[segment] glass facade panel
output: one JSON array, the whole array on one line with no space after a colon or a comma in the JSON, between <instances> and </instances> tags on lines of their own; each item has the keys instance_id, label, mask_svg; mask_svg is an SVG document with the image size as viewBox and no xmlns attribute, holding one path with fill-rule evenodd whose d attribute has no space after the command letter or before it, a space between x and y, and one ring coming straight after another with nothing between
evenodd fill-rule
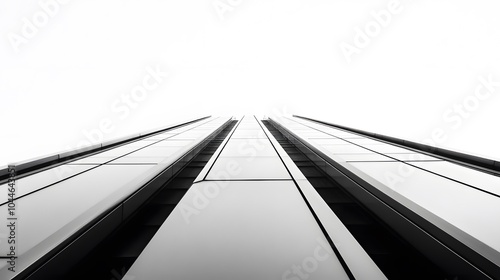
<instances>
[{"instance_id":1,"label":"glass facade panel","mask_svg":"<svg viewBox=\"0 0 500 280\"><path fill-rule=\"evenodd\" d=\"M412 162L411 164L422 168L456 180L473 186L495 194L500 195L500 177L496 176L449 162L443 161L437 162Z\"/></svg>"},{"instance_id":2,"label":"glass facade panel","mask_svg":"<svg viewBox=\"0 0 500 280\"><path fill-rule=\"evenodd\" d=\"M321 147L330 152L334 154L355 154L359 153L372 154L373 152L362 147L350 144L346 145L321 145Z\"/></svg>"},{"instance_id":3,"label":"glass facade panel","mask_svg":"<svg viewBox=\"0 0 500 280\"><path fill-rule=\"evenodd\" d=\"M414 151L403 148L397 146L386 144L374 144L376 145L370 144L366 144L368 145L361 145L364 147L371 150L381 153L415 153Z\"/></svg>"},{"instance_id":4,"label":"glass facade panel","mask_svg":"<svg viewBox=\"0 0 500 280\"><path fill-rule=\"evenodd\" d=\"M257 129L248 130L236 129L234 132L231 137L231 139L236 138L267 138L264 132L259 128Z\"/></svg>"},{"instance_id":5,"label":"glass facade panel","mask_svg":"<svg viewBox=\"0 0 500 280\"><path fill-rule=\"evenodd\" d=\"M477 190L470 187L400 162L351 162L350 164L380 184L372 184L404 205L435 223L438 226L450 232L458 234L458 238L467 238L471 236L500 252L500 225L499 221L500 215L500 198ZM424 163L426 165L435 163ZM407 174L406 177L400 174Z\"/></svg>"},{"instance_id":6,"label":"glass facade panel","mask_svg":"<svg viewBox=\"0 0 500 280\"><path fill-rule=\"evenodd\" d=\"M182 149L184 149L184 147L174 146L157 146L153 145L134 152L127 155L126 157L130 158L133 157L156 157L165 158L170 156L174 153Z\"/></svg>"},{"instance_id":7,"label":"glass facade panel","mask_svg":"<svg viewBox=\"0 0 500 280\"><path fill-rule=\"evenodd\" d=\"M65 164L67 165L62 165L22 178L16 180L16 197L19 197L62 180L95 167L97 165L69 165ZM0 203L2 204L7 201L7 184L0 185L1 196Z\"/></svg>"},{"instance_id":8,"label":"glass facade panel","mask_svg":"<svg viewBox=\"0 0 500 280\"><path fill-rule=\"evenodd\" d=\"M364 145L371 144L369 145L386 144L384 142L371 139L367 138L357 138L349 140L349 142L354 143L360 145Z\"/></svg>"},{"instance_id":9,"label":"glass facade panel","mask_svg":"<svg viewBox=\"0 0 500 280\"><path fill-rule=\"evenodd\" d=\"M134 277L138 279L239 279L243 280L268 279L293 279L298 276L293 270L293 266L300 266L306 262L314 262L314 272L308 273L308 279L349 279L335 255L329 247L327 241L296 188L292 182L221 182L221 186L214 182L202 182L193 185L156 234L124 277ZM185 209L197 209L199 199L203 194L207 202L195 215L186 215Z\"/></svg>"},{"instance_id":10,"label":"glass facade panel","mask_svg":"<svg viewBox=\"0 0 500 280\"><path fill-rule=\"evenodd\" d=\"M268 139L260 138L252 138L250 139L231 139L225 146L221 154L221 157L239 157L272 156L278 156L274 148Z\"/></svg>"},{"instance_id":11,"label":"glass facade panel","mask_svg":"<svg viewBox=\"0 0 500 280\"><path fill-rule=\"evenodd\" d=\"M139 186L130 183L135 179L144 174L152 166L128 166L101 166L56 184L39 192L18 199L16 203L16 213L19 218L16 238L22 246L17 246L17 254L18 258L17 269L20 270L49 251L63 240L118 201L135 190ZM1 242L0 247L0 252L7 252L8 242ZM8 213L6 204L0 207L0 215ZM0 275L11 275L9 271L1 271ZM1 262L3 266L7 262Z\"/></svg>"},{"instance_id":12,"label":"glass facade panel","mask_svg":"<svg viewBox=\"0 0 500 280\"><path fill-rule=\"evenodd\" d=\"M151 147L184 147L189 145L193 143L193 140L176 140L172 141L166 140L162 140L164 141L157 142Z\"/></svg>"},{"instance_id":13,"label":"glass facade panel","mask_svg":"<svg viewBox=\"0 0 500 280\"><path fill-rule=\"evenodd\" d=\"M292 179L278 156L275 157L258 157L252 158L230 157L219 157L212 167L206 178L208 180L254 180L277 179Z\"/></svg>"},{"instance_id":14,"label":"glass facade panel","mask_svg":"<svg viewBox=\"0 0 500 280\"><path fill-rule=\"evenodd\" d=\"M375 153L372 153L368 154L340 154L336 156L348 162L353 161L395 161L395 160L386 156L379 154Z\"/></svg>"},{"instance_id":15,"label":"glass facade panel","mask_svg":"<svg viewBox=\"0 0 500 280\"><path fill-rule=\"evenodd\" d=\"M440 161L443 159L441 159L423 154L417 153L388 153L387 155L402 161Z\"/></svg>"},{"instance_id":16,"label":"glass facade panel","mask_svg":"<svg viewBox=\"0 0 500 280\"><path fill-rule=\"evenodd\" d=\"M346 141L345 140L331 137L332 138L318 138L320 139L314 138L310 138L310 141L319 145L346 145L350 144Z\"/></svg>"}]
</instances>

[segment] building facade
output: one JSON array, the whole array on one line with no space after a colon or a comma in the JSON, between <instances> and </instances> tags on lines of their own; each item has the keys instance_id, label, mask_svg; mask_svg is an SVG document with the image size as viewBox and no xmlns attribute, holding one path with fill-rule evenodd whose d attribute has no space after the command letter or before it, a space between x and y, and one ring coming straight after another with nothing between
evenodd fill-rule
<instances>
[{"instance_id":1,"label":"building facade","mask_svg":"<svg viewBox=\"0 0 500 280\"><path fill-rule=\"evenodd\" d=\"M271 118L241 117L205 117L82 149L56 154L6 167L0 171L0 188L5 196L0 207L0 218L5 222L7 231L0 240L0 279L351 279L500 279L500 164L494 161L298 116Z\"/></svg>"}]
</instances>

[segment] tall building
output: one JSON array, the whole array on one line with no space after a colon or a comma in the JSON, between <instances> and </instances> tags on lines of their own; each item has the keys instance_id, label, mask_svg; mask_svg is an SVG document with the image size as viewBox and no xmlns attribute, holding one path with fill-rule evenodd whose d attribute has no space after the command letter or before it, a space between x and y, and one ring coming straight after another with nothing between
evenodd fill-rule
<instances>
[{"instance_id":1,"label":"tall building","mask_svg":"<svg viewBox=\"0 0 500 280\"><path fill-rule=\"evenodd\" d=\"M0 279L249 279L269 280L274 279L500 279L500 163L490 160L298 116L262 118L247 116L242 118L206 117L78 150L69 151L9 166L0 171L2 199L0 218L5 225L0 231Z\"/></svg>"}]
</instances>

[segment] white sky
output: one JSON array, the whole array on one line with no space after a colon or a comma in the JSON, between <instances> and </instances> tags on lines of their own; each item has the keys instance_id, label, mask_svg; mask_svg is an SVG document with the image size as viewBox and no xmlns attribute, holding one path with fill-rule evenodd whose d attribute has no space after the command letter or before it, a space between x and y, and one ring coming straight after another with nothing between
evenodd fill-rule
<instances>
[{"instance_id":1,"label":"white sky","mask_svg":"<svg viewBox=\"0 0 500 280\"><path fill-rule=\"evenodd\" d=\"M85 132L95 131L103 119L113 128L103 134L106 140L205 114L220 115L269 114L273 112L304 115L335 123L415 141L429 139L435 129L441 129L446 137L438 146L500 160L500 134L497 123L500 118L500 85L494 85L489 93L480 82L482 78L500 82L500 1L367 1L268 0L130 1L68 1L64 4L50 0L40 0L50 4L44 10L37 1L20 0L0 1L0 92L1 98L0 165L31 158L74 147L86 139ZM150 75L148 71L156 68L169 74L132 107L120 99L126 97ZM358 48L349 63L341 48L342 42ZM370 40L361 46L357 30L372 30ZM392 15L389 21L385 16L384 26L375 22L374 14ZM465 101L468 105L462 115L452 109ZM476 87L483 101L474 96Z\"/></svg>"}]
</instances>

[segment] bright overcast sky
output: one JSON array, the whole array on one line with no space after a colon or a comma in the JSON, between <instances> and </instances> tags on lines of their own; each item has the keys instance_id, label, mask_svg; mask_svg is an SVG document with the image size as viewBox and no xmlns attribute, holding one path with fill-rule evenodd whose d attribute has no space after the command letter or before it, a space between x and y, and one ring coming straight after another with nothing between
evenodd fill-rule
<instances>
[{"instance_id":1,"label":"bright overcast sky","mask_svg":"<svg viewBox=\"0 0 500 280\"><path fill-rule=\"evenodd\" d=\"M373 1L260 0L138 1L17 0L0 2L0 84L2 128L0 134L0 165L72 148L95 132L101 122L107 122L103 138L110 139L202 115L283 114L299 114L370 131L416 141L431 139L433 134L441 134L435 145L500 160L500 134L498 126L500 115L500 6L499 0L483 1Z\"/></svg>"}]
</instances>

